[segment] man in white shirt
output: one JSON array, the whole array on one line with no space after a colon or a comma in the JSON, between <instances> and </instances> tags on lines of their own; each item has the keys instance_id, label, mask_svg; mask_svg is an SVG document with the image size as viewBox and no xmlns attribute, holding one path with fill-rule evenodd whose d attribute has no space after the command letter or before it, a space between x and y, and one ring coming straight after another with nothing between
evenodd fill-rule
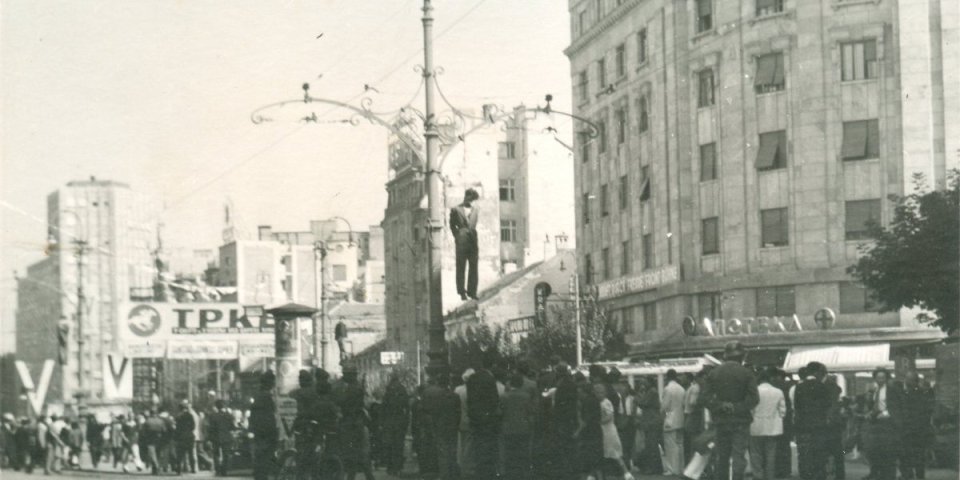
<instances>
[{"instance_id":1,"label":"man in white shirt","mask_svg":"<svg viewBox=\"0 0 960 480\"><path fill-rule=\"evenodd\" d=\"M865 449L870 465L870 477L876 480L894 480L896 476L896 461L901 433L897 429L890 412L890 404L897 400L893 388L889 388L889 372L883 368L877 368L872 375L877 387L873 399L873 409L869 417L866 437L869 441L865 442Z\"/></svg>"},{"instance_id":2,"label":"man in white shirt","mask_svg":"<svg viewBox=\"0 0 960 480\"><path fill-rule=\"evenodd\" d=\"M684 401L685 391L678 381L678 376L676 370L670 369L666 374L667 384L664 388L661 404L661 411L664 418L663 437L664 459L663 463L664 469L664 475L682 475L685 464L685 460L683 444L684 418Z\"/></svg>"},{"instance_id":3,"label":"man in white shirt","mask_svg":"<svg viewBox=\"0 0 960 480\"><path fill-rule=\"evenodd\" d=\"M782 391L770 384L774 374L769 368L760 373L758 389L759 402L753 410L753 420L750 427L751 440L750 445L750 460L753 471L753 478L757 480L771 480L775 477L774 473L777 443L779 438L783 433L783 419L786 413L786 402Z\"/></svg>"}]
</instances>

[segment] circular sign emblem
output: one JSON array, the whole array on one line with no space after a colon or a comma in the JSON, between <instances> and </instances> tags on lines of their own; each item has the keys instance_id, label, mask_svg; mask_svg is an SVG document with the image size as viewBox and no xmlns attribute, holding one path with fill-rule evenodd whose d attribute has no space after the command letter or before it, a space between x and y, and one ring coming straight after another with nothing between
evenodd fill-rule
<instances>
[{"instance_id":1,"label":"circular sign emblem","mask_svg":"<svg viewBox=\"0 0 960 480\"><path fill-rule=\"evenodd\" d=\"M836 320L836 316L834 312L829 308L822 308L814 314L814 319L816 323L820 329L825 330L832 328Z\"/></svg>"},{"instance_id":2,"label":"circular sign emblem","mask_svg":"<svg viewBox=\"0 0 960 480\"><path fill-rule=\"evenodd\" d=\"M162 322L159 313L153 307L146 305L139 305L131 310L128 317L128 328L136 335L142 337L149 337L158 331Z\"/></svg>"},{"instance_id":3,"label":"circular sign emblem","mask_svg":"<svg viewBox=\"0 0 960 480\"><path fill-rule=\"evenodd\" d=\"M688 336L692 336L696 335L696 324L694 318L691 316L685 316L682 320L681 328L683 333Z\"/></svg>"}]
</instances>

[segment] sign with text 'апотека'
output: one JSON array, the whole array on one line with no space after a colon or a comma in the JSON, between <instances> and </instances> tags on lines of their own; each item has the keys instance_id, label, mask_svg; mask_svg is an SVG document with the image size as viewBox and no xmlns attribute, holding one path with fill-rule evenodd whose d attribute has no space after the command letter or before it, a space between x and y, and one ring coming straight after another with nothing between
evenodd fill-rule
<instances>
[{"instance_id":1,"label":"sign with text '\u0430\u043f\u043e\u0442\u0435\u043a\u0430'","mask_svg":"<svg viewBox=\"0 0 960 480\"><path fill-rule=\"evenodd\" d=\"M248 352L270 353L272 357L274 324L272 317L249 318L244 315L242 305L231 303L128 303L120 305L120 322L118 336L123 350L128 357L206 358L231 359Z\"/></svg>"}]
</instances>

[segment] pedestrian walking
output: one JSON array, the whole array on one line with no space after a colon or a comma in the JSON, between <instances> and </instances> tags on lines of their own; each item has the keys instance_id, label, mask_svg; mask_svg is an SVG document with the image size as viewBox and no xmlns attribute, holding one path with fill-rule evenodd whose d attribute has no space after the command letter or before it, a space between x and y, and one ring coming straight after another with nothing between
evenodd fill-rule
<instances>
[{"instance_id":1,"label":"pedestrian walking","mask_svg":"<svg viewBox=\"0 0 960 480\"><path fill-rule=\"evenodd\" d=\"M756 382L752 372L741 364L744 354L743 348L739 342L734 341L727 344L724 351L724 362L715 368L707 375L703 393L705 404L710 411L712 421L716 429L716 446L713 452L716 463L716 477L720 480L730 478L730 468L732 460L732 480L742 480L746 466L746 453L750 436L749 427L752 422L752 410L759 400Z\"/></svg>"},{"instance_id":2,"label":"pedestrian walking","mask_svg":"<svg viewBox=\"0 0 960 480\"><path fill-rule=\"evenodd\" d=\"M346 480L353 480L357 473L362 473L366 480L374 480L370 455L370 447L368 426L369 418L364 404L365 394L363 388L359 383L356 366L351 363L344 366L342 380L344 385L339 394L339 399L337 403L342 415L340 423L340 454L346 475Z\"/></svg>"},{"instance_id":3,"label":"pedestrian walking","mask_svg":"<svg viewBox=\"0 0 960 480\"><path fill-rule=\"evenodd\" d=\"M12 414L8 413L4 413L2 419L2 424L0 424L0 454L0 467L7 469L20 470L17 461L18 457L16 441L15 440L17 429L16 421Z\"/></svg>"},{"instance_id":4,"label":"pedestrian walking","mask_svg":"<svg viewBox=\"0 0 960 480\"><path fill-rule=\"evenodd\" d=\"M27 418L24 417L20 419L20 424L15 434L15 441L17 448L17 465L27 473L32 473L34 467L41 457L36 456L39 452L38 437L36 425Z\"/></svg>"},{"instance_id":5,"label":"pedestrian walking","mask_svg":"<svg viewBox=\"0 0 960 480\"><path fill-rule=\"evenodd\" d=\"M459 396L450 390L446 375L437 375L424 392L424 399L423 412L433 431L432 436L435 443L434 449L438 459L438 475L441 480L453 480L459 478L459 473L457 463L457 439L461 414L460 410L461 405Z\"/></svg>"},{"instance_id":6,"label":"pedestrian walking","mask_svg":"<svg viewBox=\"0 0 960 480\"><path fill-rule=\"evenodd\" d=\"M222 399L217 399L214 404L214 411L211 415L210 426L210 437L212 445L212 451L214 463L214 471L216 476L226 476L229 470L229 460L230 454L233 444L233 437L234 423L232 415L227 411L225 403ZM310 478L306 474L303 478Z\"/></svg>"},{"instance_id":7,"label":"pedestrian walking","mask_svg":"<svg viewBox=\"0 0 960 480\"><path fill-rule=\"evenodd\" d=\"M66 430L61 434L64 434L68 440L67 443L67 452L66 457L71 468L80 468L80 458L83 450L84 442L84 434L81 428L79 421L73 421L70 425L68 433Z\"/></svg>"},{"instance_id":8,"label":"pedestrian walking","mask_svg":"<svg viewBox=\"0 0 960 480\"><path fill-rule=\"evenodd\" d=\"M574 376L578 389L580 427L577 436L577 449L580 474L586 478L599 477L604 457L603 431L601 424L602 417L601 404L601 397L606 399L606 390L603 385L605 370L602 366L591 365L589 371L589 381L581 372L577 372ZM598 390L594 390L594 384L597 384Z\"/></svg>"},{"instance_id":9,"label":"pedestrian walking","mask_svg":"<svg viewBox=\"0 0 960 480\"><path fill-rule=\"evenodd\" d=\"M610 399L608 384L594 384L594 394L599 401L600 415L600 428L602 441L603 459L600 465L600 478L606 478L610 476L617 478L631 479L632 477L623 460L623 448L615 424L615 408Z\"/></svg>"},{"instance_id":10,"label":"pedestrian walking","mask_svg":"<svg viewBox=\"0 0 960 480\"><path fill-rule=\"evenodd\" d=\"M812 480L823 480L826 476L825 466L827 461L828 429L828 415L832 405L832 397L834 392L823 382L827 374L827 369L821 362L810 362L806 367L807 379L797 387L795 393L795 417L797 437L798 461L801 478Z\"/></svg>"},{"instance_id":11,"label":"pedestrian walking","mask_svg":"<svg viewBox=\"0 0 960 480\"><path fill-rule=\"evenodd\" d=\"M934 436L931 420L934 404L933 392L920 384L918 374L914 371L910 371L905 374L904 379L891 405L895 424L900 437L902 447L899 456L901 477L905 480L916 480L925 478L925 452L932 445Z\"/></svg>"},{"instance_id":12,"label":"pedestrian walking","mask_svg":"<svg viewBox=\"0 0 960 480\"><path fill-rule=\"evenodd\" d=\"M750 427L750 462L755 480L772 480L776 477L775 473L776 451L779 440L783 433L783 424L782 420L786 414L786 401L783 392L771 384L772 380L776 374L773 370L767 369L762 371L759 377L757 387L759 400L752 413L753 417Z\"/></svg>"},{"instance_id":13,"label":"pedestrian walking","mask_svg":"<svg viewBox=\"0 0 960 480\"><path fill-rule=\"evenodd\" d=\"M677 370L669 369L665 376L667 384L664 388L661 412L664 418L663 430L664 464L664 475L681 475L685 465L685 456L683 447L684 411L684 399L686 390L679 384Z\"/></svg>"},{"instance_id":14,"label":"pedestrian walking","mask_svg":"<svg viewBox=\"0 0 960 480\"><path fill-rule=\"evenodd\" d=\"M399 373L395 371L391 375L386 388L381 409L382 413L382 442L387 474L393 476L398 476L403 471L406 436L410 421L409 417L410 401L409 395L400 378Z\"/></svg>"},{"instance_id":15,"label":"pedestrian walking","mask_svg":"<svg viewBox=\"0 0 960 480\"><path fill-rule=\"evenodd\" d=\"M838 383L836 375L827 375L824 380L829 392L830 404L827 416L825 454L829 467L829 471L834 480L845 480L845 453L843 439L846 421L843 415L843 408L841 401L842 390Z\"/></svg>"},{"instance_id":16,"label":"pedestrian walking","mask_svg":"<svg viewBox=\"0 0 960 480\"><path fill-rule=\"evenodd\" d=\"M196 461L194 449L196 440L195 433L196 426L195 419L190 410L190 405L188 400L184 400L180 406L180 411L176 417L176 436L175 440L176 456L175 472L178 474L188 471L191 473L196 473Z\"/></svg>"},{"instance_id":17,"label":"pedestrian walking","mask_svg":"<svg viewBox=\"0 0 960 480\"><path fill-rule=\"evenodd\" d=\"M551 400L550 405L551 414L549 418L551 435L550 451L547 457L548 474L551 479L571 480L577 478L579 471L577 467L577 436L580 430L579 405L579 389L566 363L558 362L554 367L553 372L557 387L547 391L547 398Z\"/></svg>"},{"instance_id":18,"label":"pedestrian walking","mask_svg":"<svg viewBox=\"0 0 960 480\"><path fill-rule=\"evenodd\" d=\"M704 409L701 400L701 393L703 381L705 377L705 371L703 369L695 374L690 385L685 392L683 401L684 409L684 450L685 456L684 463L689 462L694 453L693 442L704 430Z\"/></svg>"},{"instance_id":19,"label":"pedestrian walking","mask_svg":"<svg viewBox=\"0 0 960 480\"><path fill-rule=\"evenodd\" d=\"M259 386L259 390L254 398L254 402L251 408L250 425L250 431L253 435L254 447L253 451L254 463L253 474L254 480L267 480L275 468L275 457L279 436L279 430L276 423L276 405L274 400L275 377L272 371L268 370L261 375Z\"/></svg>"},{"instance_id":20,"label":"pedestrian walking","mask_svg":"<svg viewBox=\"0 0 960 480\"><path fill-rule=\"evenodd\" d=\"M636 465L640 473L646 475L660 475L663 471L661 452L663 425L663 418L661 412L659 396L654 378L643 378L638 385L638 406L641 412L639 428L642 434L642 445L636 459Z\"/></svg>"},{"instance_id":21,"label":"pedestrian walking","mask_svg":"<svg viewBox=\"0 0 960 480\"><path fill-rule=\"evenodd\" d=\"M86 417L87 428L86 429L86 439L91 459L92 465L94 469L98 468L100 462L104 452L103 451L104 446L103 433L104 426L97 419L95 415L91 414Z\"/></svg>"},{"instance_id":22,"label":"pedestrian walking","mask_svg":"<svg viewBox=\"0 0 960 480\"><path fill-rule=\"evenodd\" d=\"M499 454L498 438L501 419L499 392L496 380L488 368L489 362L485 362L484 366L480 368L468 379L466 384L467 396L467 412L469 421L475 474L476 480L492 480L496 477Z\"/></svg>"}]
</instances>

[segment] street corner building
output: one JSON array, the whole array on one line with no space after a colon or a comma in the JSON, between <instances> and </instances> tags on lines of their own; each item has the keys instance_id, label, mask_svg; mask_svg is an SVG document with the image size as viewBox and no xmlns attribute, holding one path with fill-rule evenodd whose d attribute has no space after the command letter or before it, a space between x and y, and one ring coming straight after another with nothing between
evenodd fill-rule
<instances>
[{"instance_id":1,"label":"street corner building","mask_svg":"<svg viewBox=\"0 0 960 480\"><path fill-rule=\"evenodd\" d=\"M575 178L579 272L598 292L602 305L624 325L633 358L662 358L721 351L734 334L749 349L755 363L781 363L789 353L811 360L811 348L827 345L841 350L847 345L887 347L892 357L943 337L939 330L917 324L911 311L880 314L869 293L845 272L857 258L857 246L871 241L866 226L869 221L889 222L893 213L887 196L912 192L914 174L922 173L933 188L943 188L949 170L957 167L960 144L960 86L948 73L960 71L960 4L941 0L746 0L689 0L677 2L651 0L570 0L571 43L565 51L570 60L575 114L585 119L575 143ZM682 329L687 316L696 328Z\"/></svg>"}]
</instances>

